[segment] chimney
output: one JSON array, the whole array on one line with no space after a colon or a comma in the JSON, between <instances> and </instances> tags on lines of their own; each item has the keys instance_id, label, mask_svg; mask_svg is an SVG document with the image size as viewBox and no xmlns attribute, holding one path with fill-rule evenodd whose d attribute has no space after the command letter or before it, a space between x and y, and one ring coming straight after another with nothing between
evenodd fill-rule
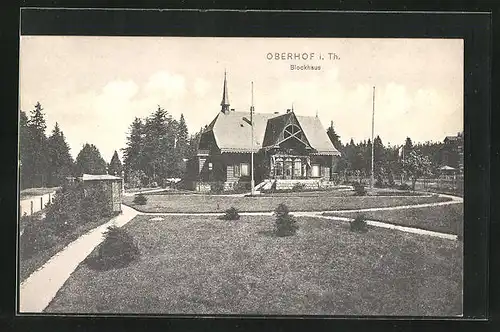
<instances>
[{"instance_id":1,"label":"chimney","mask_svg":"<svg viewBox=\"0 0 500 332\"><path fill-rule=\"evenodd\" d=\"M286 113L290 113L291 111L291 109L288 109L287 108Z\"/></svg>"},{"instance_id":2,"label":"chimney","mask_svg":"<svg viewBox=\"0 0 500 332\"><path fill-rule=\"evenodd\" d=\"M274 114L279 114L279 112L277 111L275 111Z\"/></svg>"}]
</instances>

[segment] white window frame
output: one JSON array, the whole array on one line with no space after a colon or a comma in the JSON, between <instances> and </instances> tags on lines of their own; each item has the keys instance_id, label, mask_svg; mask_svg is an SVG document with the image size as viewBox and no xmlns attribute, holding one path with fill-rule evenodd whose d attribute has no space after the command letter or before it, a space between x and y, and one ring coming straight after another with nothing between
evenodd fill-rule
<instances>
[{"instance_id":1,"label":"white window frame","mask_svg":"<svg viewBox=\"0 0 500 332\"><path fill-rule=\"evenodd\" d=\"M235 164L233 167L233 173L234 177L240 177L241 175L240 168L240 164Z\"/></svg>"},{"instance_id":2,"label":"white window frame","mask_svg":"<svg viewBox=\"0 0 500 332\"><path fill-rule=\"evenodd\" d=\"M247 163L241 163L240 166L240 175L241 177L246 176L250 176L250 165ZM243 170L245 169L246 171Z\"/></svg>"},{"instance_id":3,"label":"white window frame","mask_svg":"<svg viewBox=\"0 0 500 332\"><path fill-rule=\"evenodd\" d=\"M319 164L311 164L311 177L321 177L321 165ZM317 169L317 172L315 172L315 169Z\"/></svg>"},{"instance_id":4,"label":"white window frame","mask_svg":"<svg viewBox=\"0 0 500 332\"><path fill-rule=\"evenodd\" d=\"M296 176L301 177L302 175L302 161L300 159L296 159L294 160L293 171L293 176ZM298 166L300 167L297 167Z\"/></svg>"}]
</instances>

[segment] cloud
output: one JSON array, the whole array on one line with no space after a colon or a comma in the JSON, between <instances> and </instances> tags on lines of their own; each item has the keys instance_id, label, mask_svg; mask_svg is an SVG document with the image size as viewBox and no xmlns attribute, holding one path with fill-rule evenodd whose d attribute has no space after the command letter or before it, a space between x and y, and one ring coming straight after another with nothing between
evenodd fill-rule
<instances>
[{"instance_id":1,"label":"cloud","mask_svg":"<svg viewBox=\"0 0 500 332\"><path fill-rule=\"evenodd\" d=\"M134 81L130 80L126 81L116 80L118 81L112 81L105 85L102 90L103 95L109 98L115 98L123 100L128 100L135 96L139 89L138 85Z\"/></svg>"},{"instance_id":2,"label":"cloud","mask_svg":"<svg viewBox=\"0 0 500 332\"><path fill-rule=\"evenodd\" d=\"M149 79L145 86L144 91L145 96L160 96L167 99L172 99L181 98L186 92L186 83L184 77L180 75L170 73L166 71L160 71L153 74Z\"/></svg>"},{"instance_id":3,"label":"cloud","mask_svg":"<svg viewBox=\"0 0 500 332\"><path fill-rule=\"evenodd\" d=\"M202 78L196 78L194 82L194 91L198 98L199 97L205 97L210 88L210 83L206 80Z\"/></svg>"}]
</instances>

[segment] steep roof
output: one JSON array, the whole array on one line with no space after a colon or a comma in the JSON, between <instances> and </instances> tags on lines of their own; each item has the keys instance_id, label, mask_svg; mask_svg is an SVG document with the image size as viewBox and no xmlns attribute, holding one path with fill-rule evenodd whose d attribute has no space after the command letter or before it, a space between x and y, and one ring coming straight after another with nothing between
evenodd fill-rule
<instances>
[{"instance_id":1,"label":"steep roof","mask_svg":"<svg viewBox=\"0 0 500 332\"><path fill-rule=\"evenodd\" d=\"M327 134L326 131L318 117L308 116L300 116L296 115L297 118L310 144L313 149L317 150L317 154L326 155L340 155L340 152L334 147Z\"/></svg>"},{"instance_id":2,"label":"steep roof","mask_svg":"<svg viewBox=\"0 0 500 332\"><path fill-rule=\"evenodd\" d=\"M249 112L238 112L233 111L226 113L220 112L207 128L207 131L212 131L217 145L222 153L226 152L247 153L251 152L251 127L243 118L249 119L250 115ZM335 148L329 139L325 129L317 117L305 116L299 116L295 115L308 141L313 149L317 150L317 154L328 155L340 155L339 151ZM253 117L254 127L254 152L262 148L267 127L270 125L275 132L280 122L277 118L283 118L283 114L261 113L254 113Z\"/></svg>"}]
</instances>

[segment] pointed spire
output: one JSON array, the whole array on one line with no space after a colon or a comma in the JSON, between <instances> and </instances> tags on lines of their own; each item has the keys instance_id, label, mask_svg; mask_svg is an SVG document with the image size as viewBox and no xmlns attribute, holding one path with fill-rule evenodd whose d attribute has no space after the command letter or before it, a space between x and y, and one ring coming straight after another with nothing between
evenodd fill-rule
<instances>
[{"instance_id":1,"label":"pointed spire","mask_svg":"<svg viewBox=\"0 0 500 332\"><path fill-rule=\"evenodd\" d=\"M226 69L224 72L224 73L223 94L221 104L221 110L224 114L225 113L230 111L229 106L230 106L228 96L227 82L226 73Z\"/></svg>"}]
</instances>

